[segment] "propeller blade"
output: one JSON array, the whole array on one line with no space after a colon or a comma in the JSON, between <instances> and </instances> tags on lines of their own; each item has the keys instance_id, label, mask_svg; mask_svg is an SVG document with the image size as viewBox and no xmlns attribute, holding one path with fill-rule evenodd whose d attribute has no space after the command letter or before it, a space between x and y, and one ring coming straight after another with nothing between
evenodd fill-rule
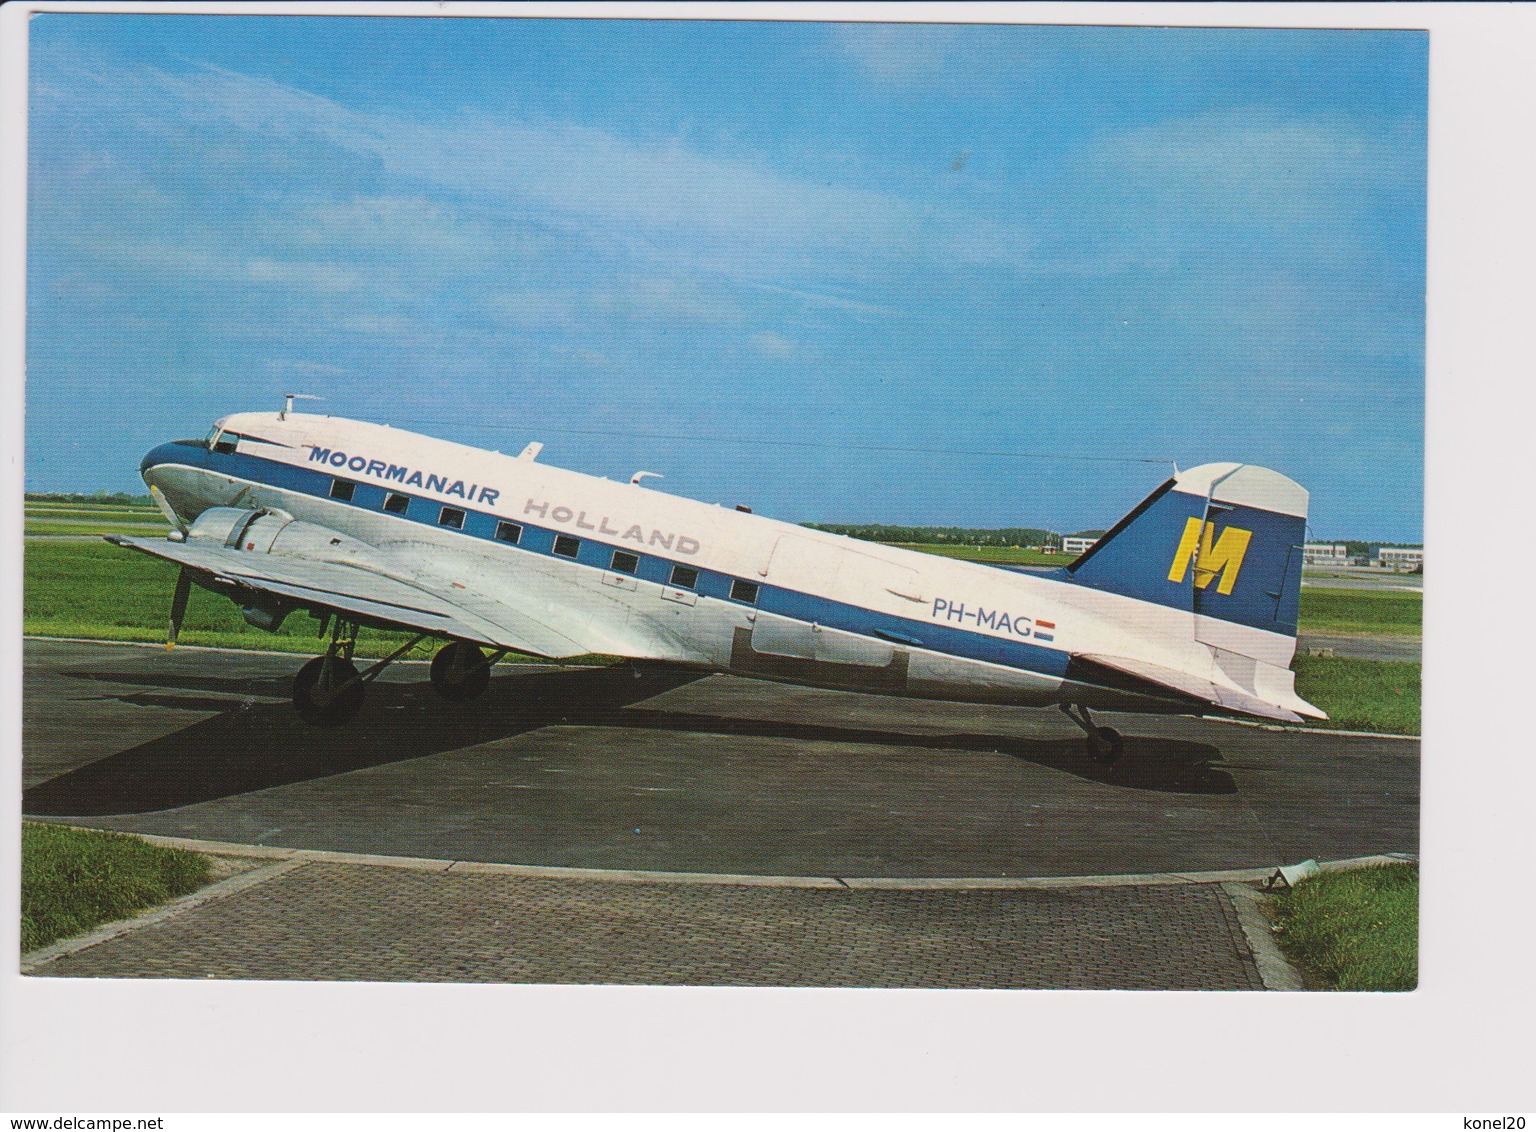
<instances>
[{"instance_id":1,"label":"propeller blade","mask_svg":"<svg viewBox=\"0 0 1536 1132\"><path fill-rule=\"evenodd\" d=\"M174 510L158 487L151 485L150 489L151 497L162 514L171 526L185 534L188 529L187 525Z\"/></svg>"},{"instance_id":2,"label":"propeller blade","mask_svg":"<svg viewBox=\"0 0 1536 1132\"><path fill-rule=\"evenodd\" d=\"M167 651L174 648L185 614L192 583L191 572L184 567L179 573L171 605L167 641Z\"/></svg>"}]
</instances>

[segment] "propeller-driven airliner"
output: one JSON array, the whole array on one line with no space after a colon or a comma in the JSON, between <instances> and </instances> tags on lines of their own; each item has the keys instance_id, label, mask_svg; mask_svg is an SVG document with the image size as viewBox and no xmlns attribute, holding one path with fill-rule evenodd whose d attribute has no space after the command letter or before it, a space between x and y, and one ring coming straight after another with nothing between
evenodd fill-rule
<instances>
[{"instance_id":1,"label":"propeller-driven airliner","mask_svg":"<svg viewBox=\"0 0 1536 1132\"><path fill-rule=\"evenodd\" d=\"M1059 708L1083 730L1090 754L1108 760L1121 754L1122 737L1094 721L1089 711L1232 715L1293 722L1326 716L1296 695L1293 671L1308 492L1280 473L1244 463L1212 463L1176 472L1067 567L1043 575L1019 572L860 541L658 491L643 482L650 472L617 482L540 463L538 442L508 456L373 423L293 411L291 398L282 411L237 413L218 420L204 439L162 443L143 458L140 471L173 528L164 539L108 536L110 542L178 564L167 642L174 645L194 584L232 599L251 625L274 632L296 612L316 618L324 652L299 668L291 693L297 713L310 724L335 727L357 716L371 680L425 639L442 640L430 668L431 685L448 701L469 702L487 690L492 665L512 653L556 660L598 654L809 686L949 701ZM407 631L413 639L363 668L353 654L363 626Z\"/></svg>"}]
</instances>

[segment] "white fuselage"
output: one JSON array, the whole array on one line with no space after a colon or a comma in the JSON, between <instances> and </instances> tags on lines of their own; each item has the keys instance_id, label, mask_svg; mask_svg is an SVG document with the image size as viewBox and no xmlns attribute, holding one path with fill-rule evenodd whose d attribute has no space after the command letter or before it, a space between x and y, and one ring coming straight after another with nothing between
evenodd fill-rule
<instances>
[{"instance_id":1,"label":"white fuselage","mask_svg":"<svg viewBox=\"0 0 1536 1132\"><path fill-rule=\"evenodd\" d=\"M1189 710L1154 697L1073 683L1067 667L1074 653L1131 656L1171 669L1199 670L1211 653L1197 638L1191 613L1062 581L858 541L747 513L373 424L313 415L249 413L223 419L221 444L157 462L143 474L185 519L217 505L276 509L367 543L407 572L425 570L461 591L483 617L532 606L587 652L680 663L757 678L926 698L1041 705L1064 701L1108 708ZM1243 654L1285 665L1293 642L1278 635L1233 627Z\"/></svg>"}]
</instances>

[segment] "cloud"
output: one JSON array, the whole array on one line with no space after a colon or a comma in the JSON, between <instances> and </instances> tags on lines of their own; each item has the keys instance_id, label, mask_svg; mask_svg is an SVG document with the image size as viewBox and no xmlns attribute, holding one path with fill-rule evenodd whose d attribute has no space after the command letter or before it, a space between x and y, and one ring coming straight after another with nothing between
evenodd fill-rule
<instances>
[{"instance_id":1,"label":"cloud","mask_svg":"<svg viewBox=\"0 0 1536 1132\"><path fill-rule=\"evenodd\" d=\"M800 346L781 335L766 332L752 335L752 346L766 358L791 358L800 352Z\"/></svg>"},{"instance_id":2,"label":"cloud","mask_svg":"<svg viewBox=\"0 0 1536 1132\"><path fill-rule=\"evenodd\" d=\"M441 204L420 196L352 196L301 203L293 211L291 240L294 244L333 249L353 255L394 258L409 255L413 263L438 260L456 261L482 258L493 246L503 258L507 252L505 233L495 233L484 223L467 220Z\"/></svg>"},{"instance_id":3,"label":"cloud","mask_svg":"<svg viewBox=\"0 0 1536 1132\"><path fill-rule=\"evenodd\" d=\"M597 309L614 312L631 318L689 322L728 326L739 325L747 321L747 312L739 305L693 282L667 278L636 278L628 281L620 290L592 295L591 302Z\"/></svg>"},{"instance_id":4,"label":"cloud","mask_svg":"<svg viewBox=\"0 0 1536 1132\"><path fill-rule=\"evenodd\" d=\"M728 264L752 274L841 252L855 265L872 257L900 258L919 243L939 257L989 263L1025 241L1015 238L976 241L977 217L861 186L787 175L756 154L707 154L673 139L632 140L602 129L571 123L461 115L442 123L351 109L324 97L226 69L203 65L179 75L148 66L130 67L86 94L102 103L102 113L128 114L136 120L178 120L201 132L228 130L281 146L280 151L320 155L316 143L381 168L387 175L501 208L548 230L579 234L603 251L664 262L688 257ZM355 238L388 237L417 223L431 230L430 220L407 195L302 211L296 220L317 230L347 230ZM455 247L485 236L472 228L462 231Z\"/></svg>"},{"instance_id":5,"label":"cloud","mask_svg":"<svg viewBox=\"0 0 1536 1132\"><path fill-rule=\"evenodd\" d=\"M510 326L563 328L576 326L578 319L578 302L574 296L540 291L505 291L488 294L482 301L482 306L497 323Z\"/></svg>"},{"instance_id":6,"label":"cloud","mask_svg":"<svg viewBox=\"0 0 1536 1132\"><path fill-rule=\"evenodd\" d=\"M325 261L294 261L247 255L242 252L149 238L104 238L88 237L73 241L73 247L114 268L125 277L140 276L200 283L241 284L290 288L305 292L328 294L358 290L364 283L364 275L355 269ZM101 297L111 293L105 283L95 292Z\"/></svg>"},{"instance_id":7,"label":"cloud","mask_svg":"<svg viewBox=\"0 0 1536 1132\"><path fill-rule=\"evenodd\" d=\"M348 267L326 262L287 262L255 257L244 264L244 278L256 283L280 285L304 290L328 293L354 290L360 285L361 277L358 272Z\"/></svg>"},{"instance_id":8,"label":"cloud","mask_svg":"<svg viewBox=\"0 0 1536 1132\"><path fill-rule=\"evenodd\" d=\"M482 304L498 323L528 327L574 328L602 316L614 316L631 321L686 322L727 326L739 326L749 319L745 308L693 282L669 278L630 277L616 281L613 286L561 291L530 290L497 292L487 296Z\"/></svg>"},{"instance_id":9,"label":"cloud","mask_svg":"<svg viewBox=\"0 0 1536 1132\"><path fill-rule=\"evenodd\" d=\"M962 28L946 25L875 23L840 23L832 26L833 41L838 50L853 60L868 77L882 84L905 85L930 82L948 72L955 58L963 52Z\"/></svg>"},{"instance_id":10,"label":"cloud","mask_svg":"<svg viewBox=\"0 0 1536 1132\"><path fill-rule=\"evenodd\" d=\"M1076 160L1074 172L1109 188L1111 197L1133 211L1163 210L1172 221L1236 222L1261 230L1323 225L1340 227L1359 220L1371 206L1389 200L1401 207L1408 195L1421 196L1426 156L1421 128L1409 120L1371 123L1329 115L1294 117L1256 109L1240 109L1157 123L1098 137Z\"/></svg>"},{"instance_id":11,"label":"cloud","mask_svg":"<svg viewBox=\"0 0 1536 1132\"><path fill-rule=\"evenodd\" d=\"M886 318L896 318L905 317L902 312L894 308L847 298L839 295L812 292L801 289L760 282L752 282L747 285L757 289L798 299L807 307L828 309L857 314Z\"/></svg>"}]
</instances>

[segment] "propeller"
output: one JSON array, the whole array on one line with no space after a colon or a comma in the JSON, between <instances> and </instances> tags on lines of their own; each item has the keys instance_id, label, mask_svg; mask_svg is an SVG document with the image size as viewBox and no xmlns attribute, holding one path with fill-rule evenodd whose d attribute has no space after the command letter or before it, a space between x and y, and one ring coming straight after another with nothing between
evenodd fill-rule
<instances>
[{"instance_id":1,"label":"propeller","mask_svg":"<svg viewBox=\"0 0 1536 1132\"><path fill-rule=\"evenodd\" d=\"M151 497L158 508L167 521L173 528L180 531L184 536L189 528L170 504L158 487L151 485L150 489Z\"/></svg>"},{"instance_id":2,"label":"propeller","mask_svg":"<svg viewBox=\"0 0 1536 1132\"><path fill-rule=\"evenodd\" d=\"M184 567L179 572L171 606L166 647L168 652L174 648L185 614L192 585L192 574L188 568Z\"/></svg>"}]
</instances>

